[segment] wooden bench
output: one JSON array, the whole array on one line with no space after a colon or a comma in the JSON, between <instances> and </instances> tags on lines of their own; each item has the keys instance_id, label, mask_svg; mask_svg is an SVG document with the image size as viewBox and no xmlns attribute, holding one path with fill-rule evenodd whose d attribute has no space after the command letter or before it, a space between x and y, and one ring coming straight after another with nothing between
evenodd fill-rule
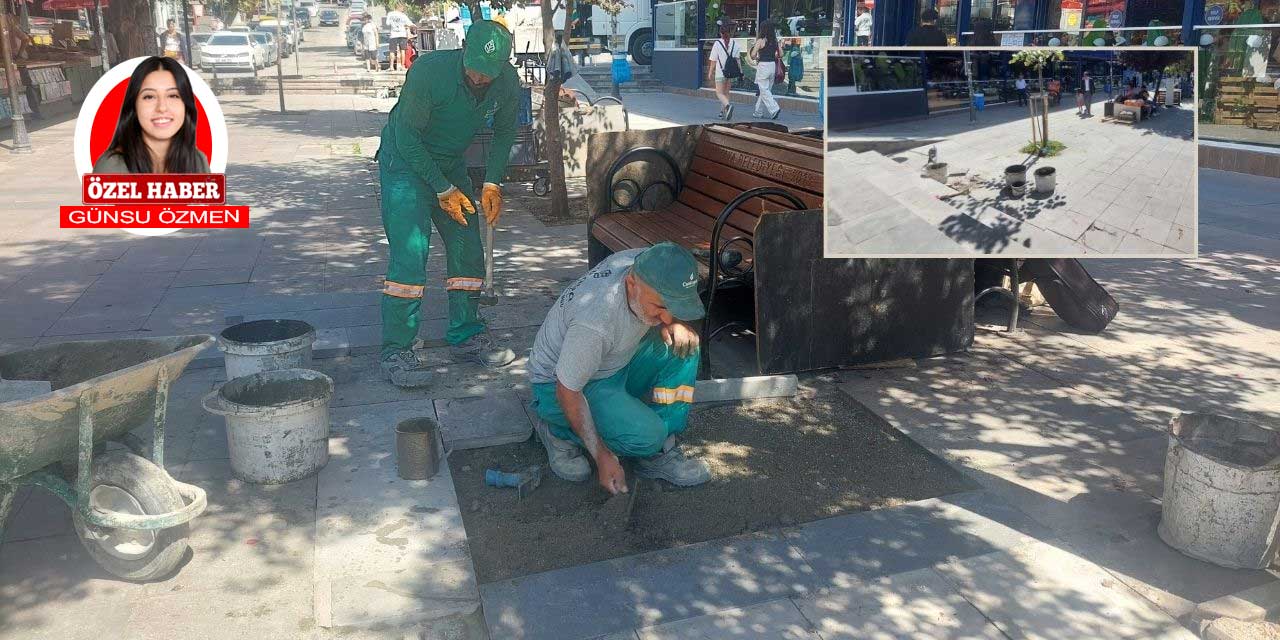
<instances>
[{"instance_id":1,"label":"wooden bench","mask_svg":"<svg viewBox=\"0 0 1280 640\"><path fill-rule=\"evenodd\" d=\"M570 52L576 55L581 52L585 52L588 55L595 55L601 53L603 49L598 40L591 37L570 37L568 47Z\"/></svg>"},{"instance_id":2,"label":"wooden bench","mask_svg":"<svg viewBox=\"0 0 1280 640\"><path fill-rule=\"evenodd\" d=\"M615 156L592 155L600 165L609 167L604 179L591 188L599 190L588 226L588 258L592 267L613 252L670 241L691 250L701 263L707 316L700 329L704 346L727 328L749 328L755 335L758 372L779 373L946 352L966 348L972 338L972 261L923 260L919 261L823 260L823 143L820 137L794 133L771 123L763 126L725 126L688 127L697 140L682 143L678 161L665 149L652 146L619 147ZM833 284L853 280L906 282L906 270L914 270L909 298L899 309L929 301L946 309L932 317L948 317L945 328L927 313L894 322L854 319L867 308L856 294L835 298L828 291ZM618 177L632 163L649 163L656 168L641 178ZM632 141L649 132L593 135L591 146L605 149L611 136L631 136ZM747 314L739 306L720 303L749 298ZM705 373L710 370L709 348L703 348ZM864 333L886 332L865 343ZM965 277L970 288L963 303L964 285ZM969 304L968 315L955 310Z\"/></svg>"}]
</instances>

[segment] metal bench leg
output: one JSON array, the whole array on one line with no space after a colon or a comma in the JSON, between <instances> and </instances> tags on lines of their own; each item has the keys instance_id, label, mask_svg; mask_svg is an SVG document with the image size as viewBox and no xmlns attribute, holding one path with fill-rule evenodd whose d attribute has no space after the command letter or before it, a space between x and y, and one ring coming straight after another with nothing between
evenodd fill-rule
<instances>
[{"instance_id":1,"label":"metal bench leg","mask_svg":"<svg viewBox=\"0 0 1280 640\"><path fill-rule=\"evenodd\" d=\"M1017 259L1010 259L1011 266L1010 289L1002 286L995 286L985 289L976 296L974 300L975 305L985 296L989 294L999 294L1007 297L1010 301L1011 306L1009 319L1007 325L1007 332L1012 333L1017 331L1020 308L1018 292L1020 285L1019 280Z\"/></svg>"}]
</instances>

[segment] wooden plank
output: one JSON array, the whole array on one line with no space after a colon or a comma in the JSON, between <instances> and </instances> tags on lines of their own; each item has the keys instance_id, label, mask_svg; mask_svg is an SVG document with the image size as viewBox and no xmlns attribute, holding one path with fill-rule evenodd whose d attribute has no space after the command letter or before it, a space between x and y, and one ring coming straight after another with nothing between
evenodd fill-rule
<instances>
[{"instance_id":1,"label":"wooden plank","mask_svg":"<svg viewBox=\"0 0 1280 640\"><path fill-rule=\"evenodd\" d=\"M762 204L758 201L745 203L729 215L726 224L738 228L742 234L753 235ZM705 213L711 211L716 213L708 217L713 225L715 218L727 203L717 201L711 197L692 189L686 188L682 193L679 203L697 211Z\"/></svg>"},{"instance_id":2,"label":"wooden plank","mask_svg":"<svg viewBox=\"0 0 1280 640\"><path fill-rule=\"evenodd\" d=\"M814 170L742 154L730 149L707 145L695 149L695 158L702 158L713 163L730 167L746 175L751 175L788 185L792 188L820 195L823 190L823 167Z\"/></svg>"},{"instance_id":3,"label":"wooden plank","mask_svg":"<svg viewBox=\"0 0 1280 640\"><path fill-rule=\"evenodd\" d=\"M621 224L619 218L629 214L612 213L603 215L597 218L592 228L606 231L624 245L624 248L638 248L650 246L650 243ZM610 245L613 249L618 250L618 248Z\"/></svg>"},{"instance_id":4,"label":"wooden plank","mask_svg":"<svg viewBox=\"0 0 1280 640\"><path fill-rule=\"evenodd\" d=\"M724 164L740 167L757 174L770 175L780 167L797 167L819 173L823 172L823 159L821 155L795 151L783 148L766 140L762 142L730 136L709 128L703 134L698 146L715 145L727 150L730 160ZM699 155L697 149L694 155Z\"/></svg>"},{"instance_id":5,"label":"wooden plank","mask_svg":"<svg viewBox=\"0 0 1280 640\"><path fill-rule=\"evenodd\" d=\"M745 130L757 135L810 147L815 149L823 154L824 149L822 140L779 131L775 131L767 128L737 126L739 127L729 127L738 130ZM713 125L719 128L723 128L723 125Z\"/></svg>"},{"instance_id":6,"label":"wooden plank","mask_svg":"<svg viewBox=\"0 0 1280 640\"><path fill-rule=\"evenodd\" d=\"M742 194L746 189L726 183L692 169L686 179L686 187L710 196L726 203ZM776 210L793 210L799 208L821 208L821 201L814 196L778 185L796 195L803 203L801 207L797 207L789 201L780 196L774 195L765 196L757 199L773 204ZM809 204L817 199L817 205Z\"/></svg>"},{"instance_id":7,"label":"wooden plank","mask_svg":"<svg viewBox=\"0 0 1280 640\"><path fill-rule=\"evenodd\" d=\"M763 130L757 129L736 128L714 125L707 128L709 132L734 138L741 140L779 148L792 152L819 158L823 157L823 150L821 145L813 145L811 139L802 139L798 135L791 140L783 138L781 132L768 132L773 135L764 135ZM724 146L734 147L733 143Z\"/></svg>"},{"instance_id":8,"label":"wooden plank","mask_svg":"<svg viewBox=\"0 0 1280 640\"><path fill-rule=\"evenodd\" d=\"M740 191L739 192L762 187L778 187L788 190L798 197L808 208L821 209L823 199L820 193L816 194L793 185L740 171L734 168L715 163L705 158L695 157L690 168L690 174L697 174L709 177Z\"/></svg>"},{"instance_id":9,"label":"wooden plank","mask_svg":"<svg viewBox=\"0 0 1280 640\"><path fill-rule=\"evenodd\" d=\"M628 247L624 241L612 233L613 224L606 220L608 216L616 214L605 214L596 219L596 223L592 225L591 230L592 235L609 249L613 251L625 250L632 247Z\"/></svg>"}]
</instances>

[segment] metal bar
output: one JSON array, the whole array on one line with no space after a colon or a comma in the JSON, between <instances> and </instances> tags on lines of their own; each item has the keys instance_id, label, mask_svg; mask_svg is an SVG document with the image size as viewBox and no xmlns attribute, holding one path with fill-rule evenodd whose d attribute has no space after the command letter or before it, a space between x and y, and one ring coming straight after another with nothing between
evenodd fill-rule
<instances>
[{"instance_id":1,"label":"metal bar","mask_svg":"<svg viewBox=\"0 0 1280 640\"><path fill-rule=\"evenodd\" d=\"M706 371L710 372L711 362L709 341L713 334L710 329L715 297L719 284L720 236L729 216L742 204L754 198L775 195L787 199L799 210L807 209L801 200L788 190L778 187L757 187L743 192L723 208L713 227L710 244L708 298L705 318L702 324L700 339L702 358Z\"/></svg>"},{"instance_id":2,"label":"metal bar","mask_svg":"<svg viewBox=\"0 0 1280 640\"><path fill-rule=\"evenodd\" d=\"M1008 324L1008 332L1012 333L1016 331L1018 322L1020 309L1018 289L1019 285L1018 262L1016 258L1010 259L1011 265L1011 305L1010 318Z\"/></svg>"},{"instance_id":3,"label":"metal bar","mask_svg":"<svg viewBox=\"0 0 1280 640\"><path fill-rule=\"evenodd\" d=\"M79 397L77 402L78 406L79 429L78 438L78 458L76 482L76 506L82 514L87 516L89 509L89 497L91 486L91 461L93 453L93 429L92 412L94 391L86 390Z\"/></svg>"},{"instance_id":4,"label":"metal bar","mask_svg":"<svg viewBox=\"0 0 1280 640\"><path fill-rule=\"evenodd\" d=\"M8 484L0 484L0 543L2 543L4 538L4 529L6 521L13 504L15 494L17 489L16 485Z\"/></svg>"},{"instance_id":5,"label":"metal bar","mask_svg":"<svg viewBox=\"0 0 1280 640\"><path fill-rule=\"evenodd\" d=\"M167 406L169 390L169 384L166 365L160 364L157 376L157 389L155 403L151 459L158 467L164 469L165 430L167 417Z\"/></svg>"}]
</instances>

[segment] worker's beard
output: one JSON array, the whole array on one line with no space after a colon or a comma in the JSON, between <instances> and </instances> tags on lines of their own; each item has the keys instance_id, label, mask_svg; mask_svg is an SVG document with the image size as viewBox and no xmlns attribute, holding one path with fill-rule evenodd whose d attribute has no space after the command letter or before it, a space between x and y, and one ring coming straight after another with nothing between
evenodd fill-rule
<instances>
[{"instance_id":1,"label":"worker's beard","mask_svg":"<svg viewBox=\"0 0 1280 640\"><path fill-rule=\"evenodd\" d=\"M628 293L627 298L629 307L633 314L643 323L648 326L656 326L660 324L660 320L656 318L651 319L646 316L637 295Z\"/></svg>"}]
</instances>

